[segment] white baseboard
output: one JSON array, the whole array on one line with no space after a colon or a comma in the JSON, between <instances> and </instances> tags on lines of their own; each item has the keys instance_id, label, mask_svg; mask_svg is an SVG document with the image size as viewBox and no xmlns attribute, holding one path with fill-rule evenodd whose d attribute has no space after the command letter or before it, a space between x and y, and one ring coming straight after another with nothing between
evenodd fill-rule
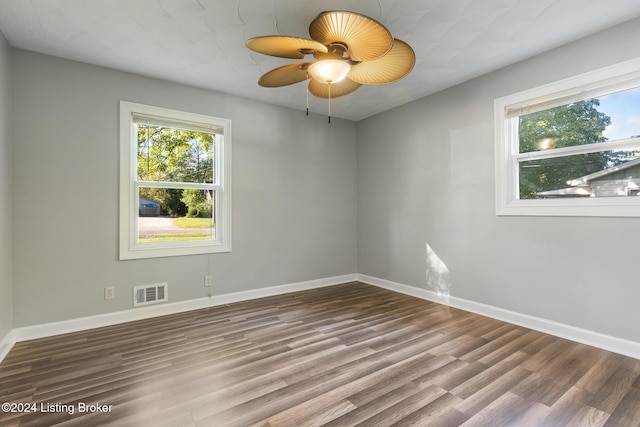
<instances>
[{"instance_id":1,"label":"white baseboard","mask_svg":"<svg viewBox=\"0 0 640 427\"><path fill-rule=\"evenodd\" d=\"M640 359L640 343L564 324L557 322L504 309L456 297L440 295L434 292L366 275L358 274L356 279L361 282L446 305L524 327L585 344L634 358Z\"/></svg>"},{"instance_id":2,"label":"white baseboard","mask_svg":"<svg viewBox=\"0 0 640 427\"><path fill-rule=\"evenodd\" d=\"M15 328L0 341L0 363L16 342L63 334L171 314L271 296L357 281L435 302L507 322L635 358L640 360L640 343L610 336L564 324L456 297L441 295L427 290L361 274L345 275L271 287L231 293L185 301L148 306L122 311L44 324Z\"/></svg>"},{"instance_id":3,"label":"white baseboard","mask_svg":"<svg viewBox=\"0 0 640 427\"><path fill-rule=\"evenodd\" d=\"M13 330L10 330L0 341L0 363L4 359L11 349L16 342Z\"/></svg>"},{"instance_id":4,"label":"white baseboard","mask_svg":"<svg viewBox=\"0 0 640 427\"><path fill-rule=\"evenodd\" d=\"M85 330L165 315L178 313L242 301L300 291L340 284L356 280L356 274L345 275L251 290L213 296L184 301L147 306L121 311L49 323L16 328L12 330L10 344L5 354L0 354L0 362L15 342L23 341Z\"/></svg>"},{"instance_id":5,"label":"white baseboard","mask_svg":"<svg viewBox=\"0 0 640 427\"><path fill-rule=\"evenodd\" d=\"M357 281L357 274L350 274L345 275L290 284L237 292L213 297L213 306L254 299L294 292L313 289L340 284Z\"/></svg>"},{"instance_id":6,"label":"white baseboard","mask_svg":"<svg viewBox=\"0 0 640 427\"><path fill-rule=\"evenodd\" d=\"M91 329L160 316L205 308L210 306L210 299L205 297L192 300L148 306L121 311L42 324L20 327L13 329L16 342L24 341Z\"/></svg>"}]
</instances>

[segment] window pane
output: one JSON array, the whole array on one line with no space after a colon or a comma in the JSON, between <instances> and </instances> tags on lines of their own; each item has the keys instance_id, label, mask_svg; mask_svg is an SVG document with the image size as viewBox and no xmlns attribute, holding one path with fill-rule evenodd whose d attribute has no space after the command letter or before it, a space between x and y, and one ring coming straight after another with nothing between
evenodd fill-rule
<instances>
[{"instance_id":1,"label":"window pane","mask_svg":"<svg viewBox=\"0 0 640 427\"><path fill-rule=\"evenodd\" d=\"M636 137L640 137L640 87L627 90L528 114L521 115L519 119L519 149L520 153L596 143L601 142Z\"/></svg>"},{"instance_id":2,"label":"window pane","mask_svg":"<svg viewBox=\"0 0 640 427\"><path fill-rule=\"evenodd\" d=\"M142 180L168 182L182 182L213 183L214 175L213 166L215 162L214 154L215 150L215 135L213 134L159 126L141 123L137 123L137 179Z\"/></svg>"},{"instance_id":3,"label":"window pane","mask_svg":"<svg viewBox=\"0 0 640 427\"><path fill-rule=\"evenodd\" d=\"M610 118L598 110L599 103L598 99L592 99L520 116L519 133L519 153L597 143L606 141L603 132L610 122Z\"/></svg>"},{"instance_id":4,"label":"window pane","mask_svg":"<svg viewBox=\"0 0 640 427\"><path fill-rule=\"evenodd\" d=\"M635 195L640 187L640 143L639 148L635 150L614 150L595 153L583 154L538 160L525 161L519 162L519 179L520 199L560 198L577 197L614 197Z\"/></svg>"},{"instance_id":5,"label":"window pane","mask_svg":"<svg viewBox=\"0 0 640 427\"><path fill-rule=\"evenodd\" d=\"M140 188L139 195L138 236L138 243L173 242L207 240L215 240L215 190L178 189Z\"/></svg>"},{"instance_id":6,"label":"window pane","mask_svg":"<svg viewBox=\"0 0 640 427\"><path fill-rule=\"evenodd\" d=\"M608 140L614 140L640 137L640 87L600 97L600 105L599 109L611 117L611 123L605 130L603 134Z\"/></svg>"}]
</instances>

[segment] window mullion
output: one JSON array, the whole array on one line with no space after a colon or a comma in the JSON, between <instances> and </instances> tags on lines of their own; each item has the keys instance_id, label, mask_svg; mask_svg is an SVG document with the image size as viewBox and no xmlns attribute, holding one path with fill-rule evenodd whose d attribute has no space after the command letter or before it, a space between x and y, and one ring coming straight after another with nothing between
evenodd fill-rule
<instances>
[{"instance_id":1,"label":"window mullion","mask_svg":"<svg viewBox=\"0 0 640 427\"><path fill-rule=\"evenodd\" d=\"M560 157L600 152L612 150L634 149L640 147L640 138L630 138L628 139L602 142L598 143L566 147L549 150L520 153L515 156L517 162L546 159Z\"/></svg>"},{"instance_id":2,"label":"window mullion","mask_svg":"<svg viewBox=\"0 0 640 427\"><path fill-rule=\"evenodd\" d=\"M202 189L215 190L220 186L218 184L204 183L178 182L149 181L139 180L135 182L138 187L153 188L180 189Z\"/></svg>"}]
</instances>

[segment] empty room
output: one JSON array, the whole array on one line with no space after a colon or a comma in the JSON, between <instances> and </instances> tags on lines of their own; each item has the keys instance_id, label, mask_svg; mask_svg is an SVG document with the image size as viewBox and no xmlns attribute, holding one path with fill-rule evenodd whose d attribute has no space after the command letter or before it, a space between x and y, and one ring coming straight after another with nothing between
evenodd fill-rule
<instances>
[{"instance_id":1,"label":"empty room","mask_svg":"<svg viewBox=\"0 0 640 427\"><path fill-rule=\"evenodd\" d=\"M1 0L0 17L0 427L60 426L640 426L640 284L637 259L640 223L640 5L637 1L411 0L157 0L109 1Z\"/></svg>"}]
</instances>

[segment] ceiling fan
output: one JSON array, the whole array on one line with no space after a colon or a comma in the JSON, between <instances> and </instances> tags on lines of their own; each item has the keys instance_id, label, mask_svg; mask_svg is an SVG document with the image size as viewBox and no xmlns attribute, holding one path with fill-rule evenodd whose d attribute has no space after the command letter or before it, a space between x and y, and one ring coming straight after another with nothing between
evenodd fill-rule
<instances>
[{"instance_id":1,"label":"ceiling fan","mask_svg":"<svg viewBox=\"0 0 640 427\"><path fill-rule=\"evenodd\" d=\"M316 61L291 63L274 69L261 76L258 81L259 85L265 87L280 87L309 80L308 91L316 97L325 98L333 98L349 94L363 85L379 85L391 83L403 78L411 71L415 63L415 55L413 50L407 43L393 38L388 29L378 22L366 16L354 12L344 11L327 11L319 14L311 23L309 27L310 39L287 36L264 36L252 38L245 43L247 47L256 52L281 58L302 59L307 55L313 55Z\"/></svg>"}]
</instances>

